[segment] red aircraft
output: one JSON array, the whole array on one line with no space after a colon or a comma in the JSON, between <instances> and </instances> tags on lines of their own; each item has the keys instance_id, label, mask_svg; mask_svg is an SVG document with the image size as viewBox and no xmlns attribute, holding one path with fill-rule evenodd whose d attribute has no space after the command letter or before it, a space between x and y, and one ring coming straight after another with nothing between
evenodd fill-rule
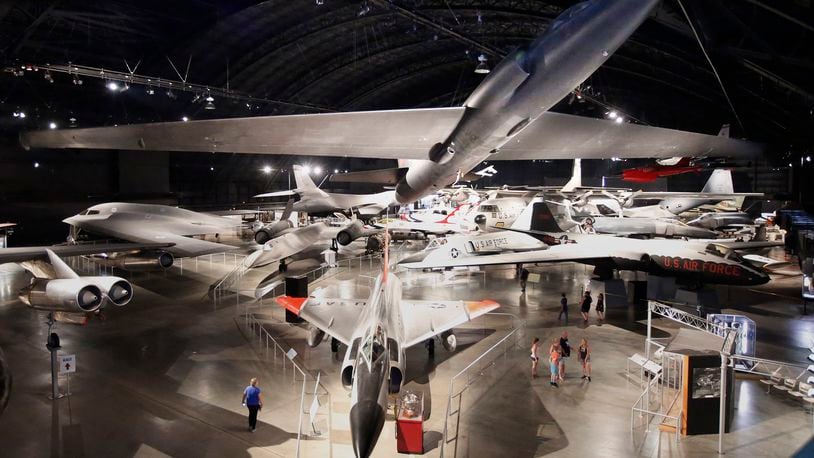
<instances>
[{"instance_id":1,"label":"red aircraft","mask_svg":"<svg viewBox=\"0 0 814 458\"><path fill-rule=\"evenodd\" d=\"M627 169L622 171L622 180L637 183L645 183L652 182L659 178L692 172L700 172L704 168L700 165L693 165L690 157L684 157L680 158L673 158L660 161L655 165Z\"/></svg>"}]
</instances>

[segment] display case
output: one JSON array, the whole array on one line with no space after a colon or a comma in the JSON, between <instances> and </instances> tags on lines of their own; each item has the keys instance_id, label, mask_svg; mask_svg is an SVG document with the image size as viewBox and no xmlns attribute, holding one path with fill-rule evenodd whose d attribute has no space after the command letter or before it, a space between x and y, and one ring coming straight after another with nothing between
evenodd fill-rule
<instances>
[{"instance_id":1,"label":"display case","mask_svg":"<svg viewBox=\"0 0 814 458\"><path fill-rule=\"evenodd\" d=\"M424 454L423 439L424 401L424 396L423 392L403 391L398 400L398 411L396 425L397 449L399 453Z\"/></svg>"}]
</instances>

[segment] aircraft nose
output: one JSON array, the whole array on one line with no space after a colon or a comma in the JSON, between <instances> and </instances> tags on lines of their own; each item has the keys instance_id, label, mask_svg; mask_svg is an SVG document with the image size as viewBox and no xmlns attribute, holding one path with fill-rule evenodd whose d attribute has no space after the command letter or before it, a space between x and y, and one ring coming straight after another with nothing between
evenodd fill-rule
<instances>
[{"instance_id":1,"label":"aircraft nose","mask_svg":"<svg viewBox=\"0 0 814 458\"><path fill-rule=\"evenodd\" d=\"M426 253L425 253L421 251L414 253L403 258L399 261L399 264L408 263L422 262L425 258L426 257Z\"/></svg>"},{"instance_id":2,"label":"aircraft nose","mask_svg":"<svg viewBox=\"0 0 814 458\"><path fill-rule=\"evenodd\" d=\"M350 415L350 426L353 446L356 456L362 458L366 458L371 454L381 432L385 421L385 413L381 406L374 401L360 401L351 408Z\"/></svg>"},{"instance_id":3,"label":"aircraft nose","mask_svg":"<svg viewBox=\"0 0 814 458\"><path fill-rule=\"evenodd\" d=\"M486 223L486 216L482 214L478 214L474 219L475 224L481 225Z\"/></svg>"}]
</instances>

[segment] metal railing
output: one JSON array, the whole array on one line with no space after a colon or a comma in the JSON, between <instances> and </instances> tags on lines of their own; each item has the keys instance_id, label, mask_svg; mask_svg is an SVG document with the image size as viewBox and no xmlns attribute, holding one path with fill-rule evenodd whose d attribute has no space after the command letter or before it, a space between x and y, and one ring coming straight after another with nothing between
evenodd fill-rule
<instances>
[{"instance_id":1,"label":"metal railing","mask_svg":"<svg viewBox=\"0 0 814 458\"><path fill-rule=\"evenodd\" d=\"M678 400L682 390L676 389L676 393L663 413L660 411L663 404L663 393L660 387L662 384L663 379L661 374L655 374L647 384L646 388L634 404L631 410L630 425L631 435L634 435L637 425L636 423L637 413L639 418L644 420L638 424L645 426L645 433L650 433L650 426L654 419L660 419L662 424L666 421L674 423L675 431L675 440L679 442L681 430L683 414L683 407L680 407L677 415L669 415L669 412ZM657 400L658 409L654 410L650 403ZM655 393L657 395L654 401L651 395ZM651 388L657 388L652 391Z\"/></svg>"},{"instance_id":2,"label":"metal railing","mask_svg":"<svg viewBox=\"0 0 814 458\"><path fill-rule=\"evenodd\" d=\"M256 336L258 347L262 349L264 358L271 358L273 364L277 364L279 355L279 359L282 363L282 371L284 375L289 366L292 374L291 384L301 381L300 402L298 414L298 421L296 451L296 457L300 456L301 448L303 415L305 414L305 397L309 395L327 397L328 413L326 414L328 421L328 434L330 434L331 404L329 391L320 383L318 387L322 392L306 392L306 385L309 381L318 383L318 378L310 374L295 361L296 356L289 356L290 347L287 351L271 334L256 317L253 313L246 313L246 330L251 332L252 337ZM253 346L256 340L251 339ZM288 359L289 365L285 364ZM271 356L268 355L271 350Z\"/></svg>"},{"instance_id":3,"label":"metal railing","mask_svg":"<svg viewBox=\"0 0 814 458\"><path fill-rule=\"evenodd\" d=\"M462 394L490 368L495 366L500 355L505 360L507 352L518 344L520 338L525 325L517 316L507 313L490 313L485 316L506 316L511 318L511 331L490 347L465 367L451 377L448 386L447 403L445 413L440 456L444 457L447 444L454 440L457 446L461 413ZM457 415L456 429L454 439L449 439L449 422L452 415ZM455 381L466 376L466 381L462 388L456 394L455 389ZM456 411L452 411L452 401L454 397L459 397L459 403Z\"/></svg>"}]
</instances>

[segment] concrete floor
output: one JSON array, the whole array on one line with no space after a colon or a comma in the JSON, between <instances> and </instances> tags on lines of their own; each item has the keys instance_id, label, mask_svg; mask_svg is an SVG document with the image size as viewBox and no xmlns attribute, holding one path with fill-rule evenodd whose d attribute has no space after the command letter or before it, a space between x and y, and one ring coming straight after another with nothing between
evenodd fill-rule
<instances>
[{"instance_id":1,"label":"concrete floor","mask_svg":"<svg viewBox=\"0 0 814 458\"><path fill-rule=\"evenodd\" d=\"M137 296L129 306L106 310L105 320L93 320L85 326L58 325L64 354L76 354L78 371L60 382L72 395L55 402L47 399L50 381L44 317L18 302L15 292L27 282L27 274L15 266L0 266L0 343L14 372L15 383L11 401L0 422L0 457L294 456L302 387L278 355L277 363L244 325L247 308L237 307L234 295L214 304L208 294L210 286L234 267L228 257L226 262L198 260L197 269L191 261L162 274L132 274ZM449 378L510 332L515 321L506 315L486 316L458 330L459 350L452 355L439 345L432 361L422 346L409 349L405 389L426 393L425 456L440 456L442 446L446 456L696 456L716 454L717 435L684 437L678 444L669 433L630 434L630 409L640 394L639 386L625 376L625 358L644 349L644 328L628 310L609 310L607 321L600 325L593 317L586 327L573 306L569 325L556 321L560 291L574 301L590 277L590 268L567 263L541 268L542 281L521 295L512 269L489 269L486 275L401 274L406 297L442 299L494 299L503 304L499 312L511 314L526 322L520 343L495 361L456 398L449 426L451 441L442 442ZM281 310L267 300L248 309L282 345L298 350L297 361L312 377L319 373L324 393L317 423L320 436L309 434L310 424L303 422L302 456L352 456L347 423L348 395L338 384L339 359L332 355L327 342L311 350L304 344L305 332L283 322ZM732 432L725 437L728 454L738 456L789 456L812 436L812 418L799 403L782 393L767 395L756 381L737 381L738 403ZM767 287L722 291L733 312L746 314L758 322L758 357L804 362L814 333L814 320L801 315L798 278L779 278ZM568 377L560 388L549 387L544 366L537 381L529 377L528 343L534 335L547 342L566 328L573 344L585 335L593 344L593 383L581 382L577 362L568 361ZM240 399L242 390L250 377L258 376L267 401L256 434L249 433ZM338 295L367 296L366 272L343 272L321 283ZM394 422L389 418L373 456L395 456ZM272 271L256 271L245 278L241 289ZM659 322L664 337L676 328L671 322Z\"/></svg>"}]
</instances>

